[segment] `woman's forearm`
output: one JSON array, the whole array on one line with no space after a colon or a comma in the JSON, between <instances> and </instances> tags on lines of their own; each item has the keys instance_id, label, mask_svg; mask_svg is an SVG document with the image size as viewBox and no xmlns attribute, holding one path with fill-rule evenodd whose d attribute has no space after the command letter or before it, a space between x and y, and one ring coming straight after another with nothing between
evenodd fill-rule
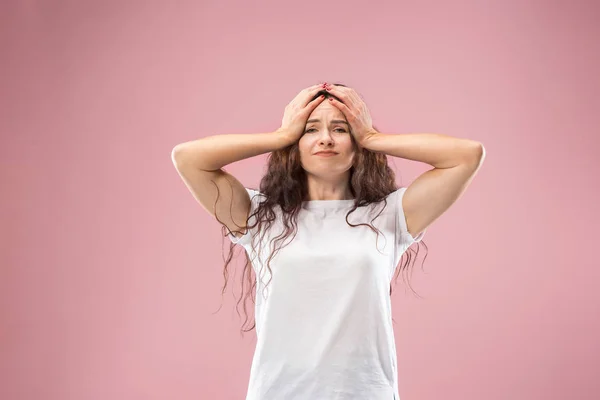
<instances>
[{"instance_id":1,"label":"woman's forearm","mask_svg":"<svg viewBox=\"0 0 600 400\"><path fill-rule=\"evenodd\" d=\"M475 161L484 155L484 150L482 144L474 140L459 138L441 134L429 133L395 134L386 134L378 132L370 136L362 146L371 151L384 153L393 156L426 163L438 168L449 168L464 162L470 162Z\"/></svg>"},{"instance_id":2,"label":"woman's forearm","mask_svg":"<svg viewBox=\"0 0 600 400\"><path fill-rule=\"evenodd\" d=\"M229 134L215 135L200 139L179 144L172 150L172 157L173 161L180 165L183 164L192 165L197 168L204 170L211 171L218 170L224 166L237 161L277 150L285 147L291 144L285 135L277 131L268 133L234 134Z\"/></svg>"}]
</instances>

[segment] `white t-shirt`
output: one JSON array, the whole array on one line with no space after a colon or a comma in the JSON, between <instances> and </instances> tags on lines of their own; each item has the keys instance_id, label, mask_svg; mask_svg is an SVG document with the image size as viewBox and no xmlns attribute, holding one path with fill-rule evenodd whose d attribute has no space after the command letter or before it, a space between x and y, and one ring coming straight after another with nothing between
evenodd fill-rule
<instances>
[{"instance_id":1,"label":"white t-shirt","mask_svg":"<svg viewBox=\"0 0 600 400\"><path fill-rule=\"evenodd\" d=\"M264 263L270 252L270 245L263 245L260 257L251 249L251 241L256 234L255 247L258 251L261 233L257 235L256 227L238 238L229 233L229 240L245 247L257 277L255 315L257 343L252 363L246 400L398 400L397 363L389 290L396 268L402 255L410 245L422 239L424 231L414 238L408 233L401 199L407 188L401 188L388 195L386 208L375 220L371 221L384 206L384 202L360 207L348 217L351 224L370 223L381 231L378 237L368 226L350 227L344 219L355 200L322 200L304 201L298 216L298 230L294 239L292 234L283 242L277 242L276 247L284 247L271 259L272 276ZM283 232L280 207L275 208L277 219L263 239L269 240ZM251 198L251 214L263 198L258 191L246 188Z\"/></svg>"}]
</instances>

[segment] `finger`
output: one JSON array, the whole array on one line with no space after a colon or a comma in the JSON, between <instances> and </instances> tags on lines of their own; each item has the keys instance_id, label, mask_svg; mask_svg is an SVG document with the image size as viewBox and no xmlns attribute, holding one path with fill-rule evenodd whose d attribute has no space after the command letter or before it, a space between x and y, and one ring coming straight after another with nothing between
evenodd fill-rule
<instances>
[{"instance_id":1,"label":"finger","mask_svg":"<svg viewBox=\"0 0 600 400\"><path fill-rule=\"evenodd\" d=\"M342 102L332 97L329 97L328 100L331 104L338 108L343 113L346 118L347 119L349 118L348 117L351 113L349 107L348 107Z\"/></svg>"},{"instance_id":2,"label":"finger","mask_svg":"<svg viewBox=\"0 0 600 400\"><path fill-rule=\"evenodd\" d=\"M363 100L359 97L355 91L350 89L343 93L335 93L335 97L336 96L340 98L341 102L345 107L351 111L354 110L355 113L360 112L359 110L363 109L367 105L365 105Z\"/></svg>"},{"instance_id":3,"label":"finger","mask_svg":"<svg viewBox=\"0 0 600 400\"><path fill-rule=\"evenodd\" d=\"M360 95L356 91L351 89L348 94L348 95L352 100L355 105L358 106L364 102Z\"/></svg>"},{"instance_id":4,"label":"finger","mask_svg":"<svg viewBox=\"0 0 600 400\"><path fill-rule=\"evenodd\" d=\"M317 97L308 103L302 110L301 114L302 114L304 118L308 118L308 117L314 110L318 105L322 103L325 98L326 97L322 95Z\"/></svg>"},{"instance_id":5,"label":"finger","mask_svg":"<svg viewBox=\"0 0 600 400\"><path fill-rule=\"evenodd\" d=\"M306 106L304 111L306 112L306 115L310 115L315 108L323 101L324 101L325 97L324 95L321 95L309 102Z\"/></svg>"},{"instance_id":6,"label":"finger","mask_svg":"<svg viewBox=\"0 0 600 400\"><path fill-rule=\"evenodd\" d=\"M348 92L348 88L342 86L338 86L332 85L331 86L327 88L327 91L333 94L342 100L342 101L347 103L349 99Z\"/></svg>"},{"instance_id":7,"label":"finger","mask_svg":"<svg viewBox=\"0 0 600 400\"><path fill-rule=\"evenodd\" d=\"M349 87L332 85L329 91L331 92L333 91L340 99L352 101L355 104L359 104L362 99L355 90Z\"/></svg>"},{"instance_id":8,"label":"finger","mask_svg":"<svg viewBox=\"0 0 600 400\"><path fill-rule=\"evenodd\" d=\"M324 88L321 86L316 85L318 86L315 87L310 91L306 93L306 97L303 100L302 106L305 107L308 105L318 92L322 91L325 92Z\"/></svg>"},{"instance_id":9,"label":"finger","mask_svg":"<svg viewBox=\"0 0 600 400\"><path fill-rule=\"evenodd\" d=\"M321 85L314 85L303 89L292 99L288 105L290 107L296 104L300 105L301 107L305 107L309 101L319 90L324 89Z\"/></svg>"}]
</instances>

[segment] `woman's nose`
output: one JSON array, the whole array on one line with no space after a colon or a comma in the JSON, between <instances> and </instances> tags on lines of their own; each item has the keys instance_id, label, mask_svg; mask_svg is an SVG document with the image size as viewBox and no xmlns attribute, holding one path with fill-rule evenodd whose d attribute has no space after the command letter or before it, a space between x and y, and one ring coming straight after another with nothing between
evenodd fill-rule
<instances>
[{"instance_id":1,"label":"woman's nose","mask_svg":"<svg viewBox=\"0 0 600 400\"><path fill-rule=\"evenodd\" d=\"M331 134L325 133L320 136L320 140L323 141L331 142L332 140Z\"/></svg>"}]
</instances>

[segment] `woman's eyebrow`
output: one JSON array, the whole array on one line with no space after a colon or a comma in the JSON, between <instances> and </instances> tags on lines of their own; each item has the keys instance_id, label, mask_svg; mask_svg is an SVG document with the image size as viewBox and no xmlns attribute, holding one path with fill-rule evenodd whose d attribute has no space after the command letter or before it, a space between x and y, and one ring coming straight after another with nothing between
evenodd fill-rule
<instances>
[{"instance_id":1,"label":"woman's eyebrow","mask_svg":"<svg viewBox=\"0 0 600 400\"><path fill-rule=\"evenodd\" d=\"M332 120L330 124L341 123L348 125L347 121L341 120ZM308 125L308 123L317 122L321 122L320 119L311 119L306 122Z\"/></svg>"}]
</instances>

